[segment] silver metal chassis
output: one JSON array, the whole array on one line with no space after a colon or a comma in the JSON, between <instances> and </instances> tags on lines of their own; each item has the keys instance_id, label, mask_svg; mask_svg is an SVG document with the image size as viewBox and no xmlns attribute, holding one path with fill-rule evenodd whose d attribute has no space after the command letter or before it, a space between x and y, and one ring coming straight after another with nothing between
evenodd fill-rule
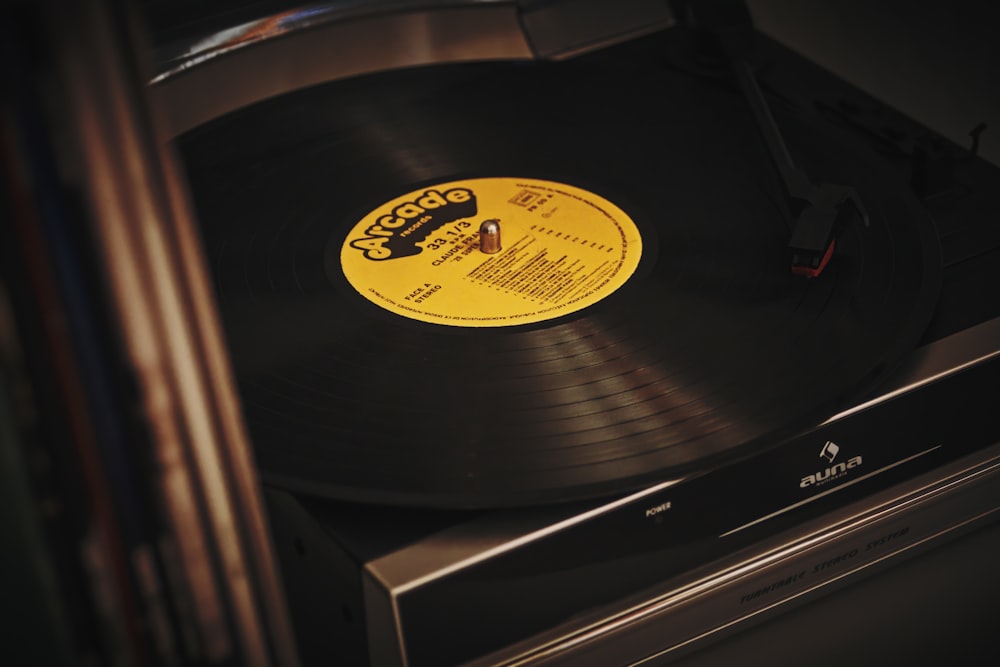
<instances>
[{"instance_id":1,"label":"silver metal chassis","mask_svg":"<svg viewBox=\"0 0 1000 667\"><path fill-rule=\"evenodd\" d=\"M536 640L533 645L519 645L471 664L479 665L558 665L663 664L698 647L826 593L984 523L997 518L1000 507L1000 444L945 468L889 490L868 502L854 504L749 551L713 564L712 571L689 581L672 581L645 600L607 612L606 618L576 627L568 627Z\"/></svg>"},{"instance_id":2,"label":"silver metal chassis","mask_svg":"<svg viewBox=\"0 0 1000 667\"><path fill-rule=\"evenodd\" d=\"M610 607L588 611L573 621L475 661L470 665L559 665L660 664L708 642L805 601L1000 516L1000 443L996 443L964 458L813 519L779 535L705 565ZM398 599L407 592L473 565L682 482L673 479L581 514L552 507L527 516L500 512L449 528L364 565L363 586L372 665L409 665ZM829 423L968 367L1000 357L1000 317L917 350L887 390L876 399L830 418Z\"/></svg>"},{"instance_id":3,"label":"silver metal chassis","mask_svg":"<svg viewBox=\"0 0 1000 667\"><path fill-rule=\"evenodd\" d=\"M156 52L157 71L151 82L151 97L160 110L165 128L175 136L239 108L301 88L363 74L414 66L471 61L564 58L668 27L675 22L667 3L656 0L619 0L610 13L605 0L559 0L524 8L514 0L382 0L370 2L328 0L314 3L289 3L289 10L211 34L190 34L176 43L161 46Z\"/></svg>"}]
</instances>

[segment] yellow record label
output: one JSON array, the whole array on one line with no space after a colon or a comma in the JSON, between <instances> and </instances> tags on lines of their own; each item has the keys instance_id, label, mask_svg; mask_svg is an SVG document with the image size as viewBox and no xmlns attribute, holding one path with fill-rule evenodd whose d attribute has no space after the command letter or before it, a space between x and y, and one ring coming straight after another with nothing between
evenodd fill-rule
<instances>
[{"instance_id":1,"label":"yellow record label","mask_svg":"<svg viewBox=\"0 0 1000 667\"><path fill-rule=\"evenodd\" d=\"M639 230L631 218L611 202L587 190L552 181L520 178L480 178L440 183L405 194L373 210L352 228L341 248L340 261L347 280L366 299L395 314L428 323L470 327L499 327L541 322L576 312L600 301L620 288L635 272L643 249ZM490 221L493 229L499 228L499 249L490 247L496 236L480 239L481 224Z\"/></svg>"}]
</instances>

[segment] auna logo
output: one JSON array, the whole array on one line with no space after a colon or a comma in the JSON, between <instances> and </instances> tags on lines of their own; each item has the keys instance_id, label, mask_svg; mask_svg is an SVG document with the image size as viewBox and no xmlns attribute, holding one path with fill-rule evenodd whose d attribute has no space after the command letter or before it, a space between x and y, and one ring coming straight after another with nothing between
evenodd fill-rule
<instances>
[{"instance_id":1,"label":"auna logo","mask_svg":"<svg viewBox=\"0 0 1000 667\"><path fill-rule=\"evenodd\" d=\"M857 456L850 459L846 462L841 462L822 471L803 477L800 482L800 488L806 488L813 485L821 485L845 475L847 470L860 466L863 462L861 456Z\"/></svg>"},{"instance_id":2,"label":"auna logo","mask_svg":"<svg viewBox=\"0 0 1000 667\"><path fill-rule=\"evenodd\" d=\"M427 190L411 201L405 201L396 206L388 213L380 216L374 225L368 227L363 238L350 240L351 247L363 251L366 259L381 260L418 255L422 250L417 244L445 224L461 219L476 216L477 206L475 194L468 188L453 188L443 192L433 189Z\"/></svg>"},{"instance_id":3,"label":"auna logo","mask_svg":"<svg viewBox=\"0 0 1000 667\"><path fill-rule=\"evenodd\" d=\"M839 446L835 443L831 441L827 441L821 450L820 457L825 459L832 464L839 452Z\"/></svg>"},{"instance_id":4,"label":"auna logo","mask_svg":"<svg viewBox=\"0 0 1000 667\"><path fill-rule=\"evenodd\" d=\"M860 466L863 462L861 456L856 456L847 460L828 467L824 470L801 478L800 483L800 488L806 488L814 485L819 486L844 476L848 470ZM840 450L839 446L831 441L827 441L820 452L820 457L831 463L835 460Z\"/></svg>"}]
</instances>

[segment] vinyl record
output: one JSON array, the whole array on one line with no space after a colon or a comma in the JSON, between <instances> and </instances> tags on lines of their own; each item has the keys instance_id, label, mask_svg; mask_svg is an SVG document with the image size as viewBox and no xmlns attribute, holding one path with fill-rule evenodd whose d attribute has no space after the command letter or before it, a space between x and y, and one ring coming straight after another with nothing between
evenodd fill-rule
<instances>
[{"instance_id":1,"label":"vinyl record","mask_svg":"<svg viewBox=\"0 0 1000 667\"><path fill-rule=\"evenodd\" d=\"M316 87L252 106L196 129L181 140L250 432L263 480L297 491L364 502L446 507L514 506L611 494L748 455L822 419L872 389L915 343L934 306L940 270L932 222L876 156L798 113L776 109L776 118L794 158L814 181L854 186L868 210L871 225L846 228L827 269L815 280L790 274L788 208L746 103L726 81L707 81L663 67L652 39L563 62L475 63L386 72ZM500 220L502 250L484 254L476 230L491 217Z\"/></svg>"}]
</instances>

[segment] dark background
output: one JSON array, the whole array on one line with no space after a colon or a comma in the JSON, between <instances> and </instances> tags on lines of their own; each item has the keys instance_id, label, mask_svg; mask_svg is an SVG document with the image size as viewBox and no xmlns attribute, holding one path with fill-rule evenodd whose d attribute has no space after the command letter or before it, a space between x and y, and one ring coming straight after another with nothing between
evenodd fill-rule
<instances>
[{"instance_id":1,"label":"dark background","mask_svg":"<svg viewBox=\"0 0 1000 667\"><path fill-rule=\"evenodd\" d=\"M1000 166L1000 3L995 0L747 0L758 29L885 102L963 146L970 146L969 131L983 121L989 126L981 136L980 155Z\"/></svg>"}]
</instances>

